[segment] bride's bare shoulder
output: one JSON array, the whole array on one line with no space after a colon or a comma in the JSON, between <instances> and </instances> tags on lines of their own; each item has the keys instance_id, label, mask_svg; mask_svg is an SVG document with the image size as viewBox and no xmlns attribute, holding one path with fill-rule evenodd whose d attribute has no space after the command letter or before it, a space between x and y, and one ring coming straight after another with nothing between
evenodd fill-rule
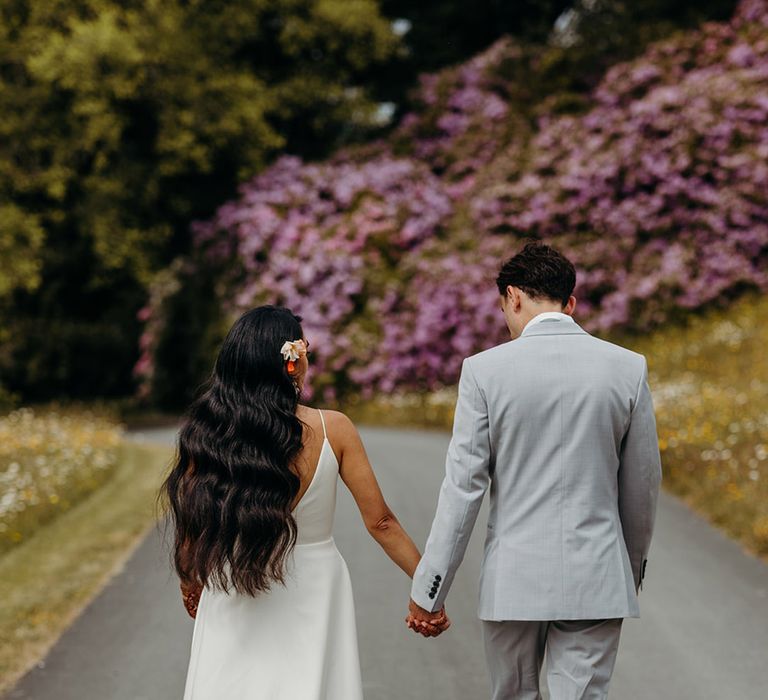
<instances>
[{"instance_id":1,"label":"bride's bare shoulder","mask_svg":"<svg viewBox=\"0 0 768 700\"><path fill-rule=\"evenodd\" d=\"M320 416L320 410L325 421L326 426L329 430L333 429L342 433L351 429L356 430L353 422L346 414L341 411L329 409L319 409L300 404L297 410L297 415L303 422L308 423L313 427L316 425L321 428L322 424Z\"/></svg>"},{"instance_id":2,"label":"bride's bare shoulder","mask_svg":"<svg viewBox=\"0 0 768 700\"><path fill-rule=\"evenodd\" d=\"M354 428L354 424L350 418L342 411L329 409L322 409L323 416L327 419L328 423L333 425L342 429L349 428Z\"/></svg>"},{"instance_id":3,"label":"bride's bare shoulder","mask_svg":"<svg viewBox=\"0 0 768 700\"><path fill-rule=\"evenodd\" d=\"M358 432L356 426L352 421L344 412L331 409L320 409L322 412L329 438L335 444L342 448L351 440L358 438ZM310 413L314 414L314 421L310 424L314 426L316 421L319 427L321 424L318 409L314 409L307 407L303 407L306 411L308 418Z\"/></svg>"}]
</instances>

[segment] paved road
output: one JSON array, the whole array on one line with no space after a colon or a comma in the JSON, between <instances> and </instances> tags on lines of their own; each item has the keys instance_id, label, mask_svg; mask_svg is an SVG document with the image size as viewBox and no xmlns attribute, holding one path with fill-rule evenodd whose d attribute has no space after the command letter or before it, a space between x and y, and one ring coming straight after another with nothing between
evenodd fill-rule
<instances>
[{"instance_id":1,"label":"paved road","mask_svg":"<svg viewBox=\"0 0 768 700\"><path fill-rule=\"evenodd\" d=\"M625 622L611 693L612 700L764 700L768 695L768 566L750 557L674 499L663 495L641 600L641 618ZM193 625L182 607L175 578L171 574L155 528L124 567L52 649L43 665L32 670L5 698L47 700L178 700L182 695ZM366 700L481 700L488 695L479 624L475 617L478 573L486 514L482 512L463 566L456 578L446 606L455 624L440 639L426 640L408 633L402 624L409 587L407 578L389 561L365 531L351 499L342 484L339 495L335 537L350 569L355 592ZM418 544L426 539L441 477L448 436L438 433L367 429L362 434L388 501ZM144 438L172 445L174 430L145 431Z\"/></svg>"}]
</instances>

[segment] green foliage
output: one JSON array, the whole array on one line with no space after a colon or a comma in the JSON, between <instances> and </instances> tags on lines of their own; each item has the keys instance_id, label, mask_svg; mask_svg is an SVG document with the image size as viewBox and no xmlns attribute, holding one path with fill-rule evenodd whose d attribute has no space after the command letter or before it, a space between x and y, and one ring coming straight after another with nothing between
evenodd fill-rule
<instances>
[{"instance_id":1,"label":"green foliage","mask_svg":"<svg viewBox=\"0 0 768 700\"><path fill-rule=\"evenodd\" d=\"M406 18L412 25L405 38L411 63L420 71L433 70L462 61L485 48L504 34L538 43L545 42L557 17L573 5L573 0L524 0L512 2L508 0L477 0L470 2L463 0L422 0L416 3L409 0L381 0L382 10L387 16L394 18Z\"/></svg>"},{"instance_id":2,"label":"green foliage","mask_svg":"<svg viewBox=\"0 0 768 700\"><path fill-rule=\"evenodd\" d=\"M768 557L768 365L765 346L768 341L768 301L756 295L749 295L725 310L720 309L688 317L685 323L664 328L652 335L624 339L625 344L647 355L657 417L665 485L758 555Z\"/></svg>"},{"instance_id":3,"label":"green foliage","mask_svg":"<svg viewBox=\"0 0 768 700\"><path fill-rule=\"evenodd\" d=\"M44 0L11 0L0 8L0 189L5 203L0 211L0 260L3 264L0 280L0 329L12 332L0 358L0 382L40 397L66 393L131 391L130 368L137 358L137 312L156 271L187 247L189 221L209 216L217 204L234 194L237 183L261 169L281 148L322 156L350 136L359 136L372 126L374 102L363 86L368 69L390 57L398 42L373 0L234 0L222 4L200 0Z\"/></svg>"},{"instance_id":4,"label":"green foliage","mask_svg":"<svg viewBox=\"0 0 768 700\"><path fill-rule=\"evenodd\" d=\"M539 69L539 78L544 90L555 97L584 92L594 86L609 66L640 54L647 45L676 31L697 26L706 21L725 21L733 15L738 0L702 0L670 3L666 0L639 0L632 2L622 2L615 0L577 0L559 19L550 37L548 50L544 53Z\"/></svg>"},{"instance_id":5,"label":"green foliage","mask_svg":"<svg viewBox=\"0 0 768 700\"><path fill-rule=\"evenodd\" d=\"M713 0L670 2L666 0L637 0L630 2L615 0L525 0L518 2L503 0L476 0L470 3L463 0L381 0L382 10L388 17L406 19L412 24L404 39L406 49L395 68L402 81L422 71L430 71L463 61L507 34L526 46L535 62L527 79L520 84L534 102L548 98L568 111L582 107L578 97L593 86L608 66L635 56L650 42L681 29L693 27L704 21L718 21L730 18L737 0ZM391 81L391 68L383 79ZM400 93L393 93L393 99L398 99Z\"/></svg>"},{"instance_id":6,"label":"green foliage","mask_svg":"<svg viewBox=\"0 0 768 700\"><path fill-rule=\"evenodd\" d=\"M0 299L6 298L16 288L34 290L40 283L40 263L39 256L44 238L44 233L37 217L12 204L1 204L0 209Z\"/></svg>"},{"instance_id":7,"label":"green foliage","mask_svg":"<svg viewBox=\"0 0 768 700\"><path fill-rule=\"evenodd\" d=\"M215 291L215 281L219 275L211 266L194 266L178 257L171 266L158 277L152 287L153 295L159 295L163 322L153 335L154 353L158 360L154 369L152 403L158 407L170 410L181 410L194 398L202 382L211 372L217 351L232 321L222 313L219 299Z\"/></svg>"}]
</instances>

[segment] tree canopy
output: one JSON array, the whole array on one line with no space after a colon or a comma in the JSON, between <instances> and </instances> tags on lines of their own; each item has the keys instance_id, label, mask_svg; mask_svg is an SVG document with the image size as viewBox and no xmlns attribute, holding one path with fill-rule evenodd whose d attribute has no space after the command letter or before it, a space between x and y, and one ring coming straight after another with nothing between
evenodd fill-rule
<instances>
[{"instance_id":1,"label":"tree canopy","mask_svg":"<svg viewBox=\"0 0 768 700\"><path fill-rule=\"evenodd\" d=\"M128 369L135 360L138 327L135 317L154 273L187 246L189 221L209 215L216 205L234 193L238 182L258 172L281 149L319 156L375 125L376 103L365 86L370 67L388 61L399 42L374 0L129 0L12 0L0 6L0 188L4 201L0 257L15 260L0 273L0 304L5 297L7 319L1 325L16 330L0 361L0 378L24 391L43 384L46 392L124 391L131 386ZM112 364L95 365L89 360L79 371L77 357L95 336L113 358ZM20 370L17 361L38 358ZM78 348L74 357L64 346Z\"/></svg>"}]
</instances>

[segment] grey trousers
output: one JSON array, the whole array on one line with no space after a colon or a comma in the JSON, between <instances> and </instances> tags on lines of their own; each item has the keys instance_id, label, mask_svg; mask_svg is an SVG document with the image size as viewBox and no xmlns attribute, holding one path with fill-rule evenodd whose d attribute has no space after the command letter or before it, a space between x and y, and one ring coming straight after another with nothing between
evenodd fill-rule
<instances>
[{"instance_id":1,"label":"grey trousers","mask_svg":"<svg viewBox=\"0 0 768 700\"><path fill-rule=\"evenodd\" d=\"M545 652L547 656L546 678L551 700L602 700L608 697L607 693L615 662L623 618L599 620L534 621L482 621L486 657L492 686L492 700L540 700L539 679Z\"/></svg>"}]
</instances>

